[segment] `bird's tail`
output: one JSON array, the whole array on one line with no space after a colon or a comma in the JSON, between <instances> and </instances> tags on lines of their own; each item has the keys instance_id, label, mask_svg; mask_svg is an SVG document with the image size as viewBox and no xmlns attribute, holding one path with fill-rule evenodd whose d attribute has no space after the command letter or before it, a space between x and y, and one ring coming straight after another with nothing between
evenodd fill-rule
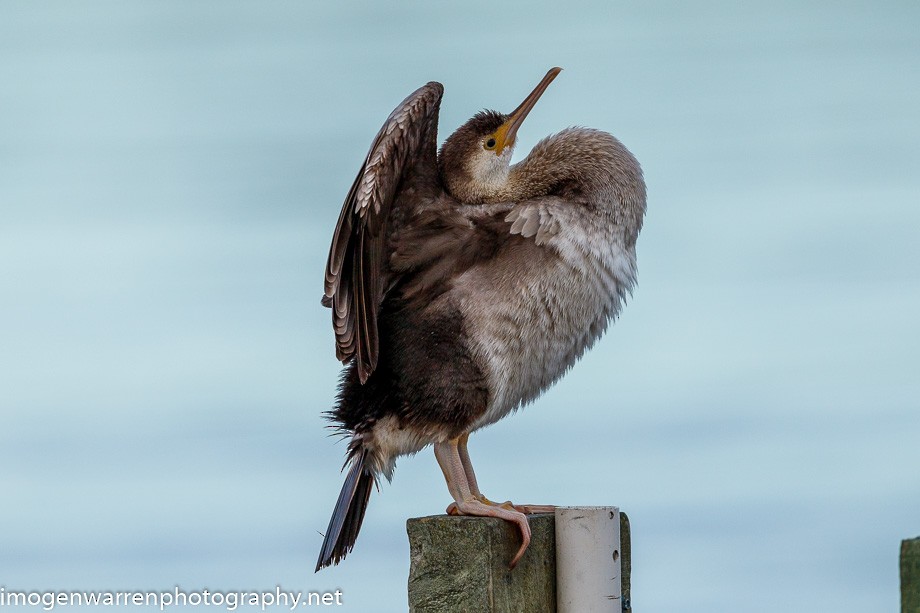
<instances>
[{"instance_id":1,"label":"bird's tail","mask_svg":"<svg viewBox=\"0 0 920 613\"><path fill-rule=\"evenodd\" d=\"M317 562L316 571L341 561L353 548L363 521L372 487L376 481L373 473L366 467L368 450L359 448L352 456L351 465L334 509Z\"/></svg>"}]
</instances>

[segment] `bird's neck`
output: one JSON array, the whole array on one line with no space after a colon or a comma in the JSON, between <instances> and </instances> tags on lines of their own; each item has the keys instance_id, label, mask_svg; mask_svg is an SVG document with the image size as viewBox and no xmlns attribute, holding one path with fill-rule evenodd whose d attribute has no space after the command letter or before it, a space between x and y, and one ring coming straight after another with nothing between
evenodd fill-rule
<instances>
[{"instance_id":1,"label":"bird's neck","mask_svg":"<svg viewBox=\"0 0 920 613\"><path fill-rule=\"evenodd\" d=\"M583 189L590 178L588 174L591 168L596 162L591 158L592 151L584 147L577 135L563 132L544 139L535 146L526 158L510 167L507 179L494 195L490 202L517 202L554 193L569 185L577 185Z\"/></svg>"},{"instance_id":2,"label":"bird's neck","mask_svg":"<svg viewBox=\"0 0 920 613\"><path fill-rule=\"evenodd\" d=\"M532 152L525 159L511 167L507 180L502 188L498 201L509 201L518 202L546 195L552 192L557 185L564 179L565 175L562 168L547 163L546 159Z\"/></svg>"},{"instance_id":3,"label":"bird's neck","mask_svg":"<svg viewBox=\"0 0 920 613\"><path fill-rule=\"evenodd\" d=\"M449 184L452 193L462 201L471 204L489 204L507 202L518 202L548 194L558 182L556 168L545 167L545 162L532 154L519 163L509 167L505 166L502 172L494 172L487 174L480 174L476 180L457 181Z\"/></svg>"}]
</instances>

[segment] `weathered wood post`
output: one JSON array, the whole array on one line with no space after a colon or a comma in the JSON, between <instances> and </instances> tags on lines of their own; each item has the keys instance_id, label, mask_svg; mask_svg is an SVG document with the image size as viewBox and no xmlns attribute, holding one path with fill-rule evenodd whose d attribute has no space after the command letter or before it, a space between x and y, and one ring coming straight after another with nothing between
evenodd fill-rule
<instances>
[{"instance_id":1,"label":"weathered wood post","mask_svg":"<svg viewBox=\"0 0 920 613\"><path fill-rule=\"evenodd\" d=\"M903 540L901 544L900 553L901 613L920 613L920 537Z\"/></svg>"},{"instance_id":2,"label":"weathered wood post","mask_svg":"<svg viewBox=\"0 0 920 613\"><path fill-rule=\"evenodd\" d=\"M407 523L411 561L408 585L410 613L526 613L539 612L552 613L557 611L557 563L556 520L553 514L529 515L532 534L530 547L516 568L512 571L507 566L521 544L517 527L499 519L442 515L410 519ZM625 514L620 514L619 523L620 541L618 553L620 563L621 593L617 611L629 612L630 576L629 524ZM607 571L613 571L613 559Z\"/></svg>"}]
</instances>

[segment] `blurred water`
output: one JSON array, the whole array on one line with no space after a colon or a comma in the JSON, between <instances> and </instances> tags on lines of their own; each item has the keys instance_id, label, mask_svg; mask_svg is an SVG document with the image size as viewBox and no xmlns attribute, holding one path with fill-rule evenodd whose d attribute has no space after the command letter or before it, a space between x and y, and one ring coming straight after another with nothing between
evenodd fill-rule
<instances>
[{"instance_id":1,"label":"blurred water","mask_svg":"<svg viewBox=\"0 0 920 613\"><path fill-rule=\"evenodd\" d=\"M430 451L401 462L394 482L374 498L356 552L341 566L313 576L314 559L338 489L343 448L327 437L319 413L330 406L338 372L327 315L318 302L325 249L339 206L374 132L395 104L427 79L444 82L443 134L483 107L511 110L551 65L566 68L524 125L519 153L549 133L573 124L605 128L620 137L643 162L649 187L649 214L640 244L640 286L620 322L563 382L527 410L477 435L470 445L489 496L565 504L617 504L632 515L634 537L634 603L642 611L896 611L898 541L920 533L920 416L918 410L920 162L920 6L915 3L774 3L757 7L718 3L519 3L502 12L485 2L446 5L414 3L3 3L0 24L0 463L0 583L8 589L253 589L342 590L348 611L404 611L408 553L403 521L442 510L450 499Z\"/></svg>"}]
</instances>

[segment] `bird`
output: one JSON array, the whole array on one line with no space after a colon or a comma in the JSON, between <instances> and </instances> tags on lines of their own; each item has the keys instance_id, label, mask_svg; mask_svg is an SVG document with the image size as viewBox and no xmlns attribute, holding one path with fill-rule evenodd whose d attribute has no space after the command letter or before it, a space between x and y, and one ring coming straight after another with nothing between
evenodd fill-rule
<instances>
[{"instance_id":1,"label":"bird","mask_svg":"<svg viewBox=\"0 0 920 613\"><path fill-rule=\"evenodd\" d=\"M468 451L468 436L530 403L567 372L618 315L637 282L636 245L646 210L646 187L639 161L616 137L599 130L572 126L539 141L522 161L511 163L519 128L561 69L555 66L511 114L483 109L437 146L438 115L444 87L433 80L415 91L393 110L375 138L339 213L326 264L322 305L331 308L337 358L344 364L334 408L326 413L333 430L347 439L346 477L321 546L316 571L341 561L354 547L372 492L382 477L392 481L396 459L432 446L453 501L447 513L501 518L518 526L522 543L510 563L513 569L531 542L527 513L551 511L552 506L492 502L480 492Z\"/></svg>"}]
</instances>

